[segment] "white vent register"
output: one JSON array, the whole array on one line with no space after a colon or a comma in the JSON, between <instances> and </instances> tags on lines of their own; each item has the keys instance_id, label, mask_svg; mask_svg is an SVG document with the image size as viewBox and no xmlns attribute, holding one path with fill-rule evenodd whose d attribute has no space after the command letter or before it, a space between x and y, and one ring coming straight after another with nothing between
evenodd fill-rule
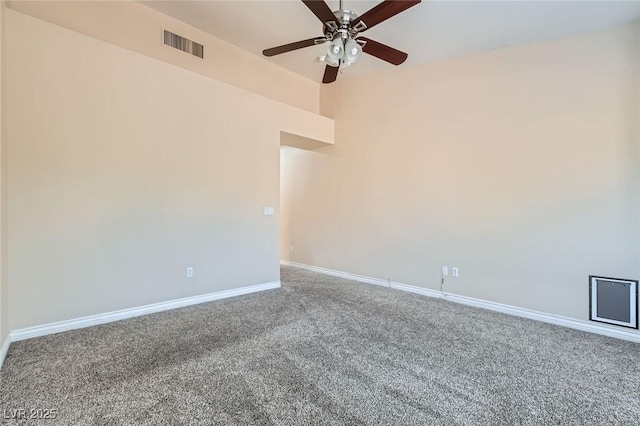
<instances>
[{"instance_id":1,"label":"white vent register","mask_svg":"<svg viewBox=\"0 0 640 426\"><path fill-rule=\"evenodd\" d=\"M632 280L595 276L590 276L590 318L592 321L603 322L615 325L638 329L638 280Z\"/></svg>"}]
</instances>

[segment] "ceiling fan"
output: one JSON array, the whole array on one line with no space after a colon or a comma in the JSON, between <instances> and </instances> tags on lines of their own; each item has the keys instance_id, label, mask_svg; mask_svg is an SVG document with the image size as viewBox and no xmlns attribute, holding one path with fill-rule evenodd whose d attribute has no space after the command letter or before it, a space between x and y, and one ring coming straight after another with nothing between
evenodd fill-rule
<instances>
[{"instance_id":1,"label":"ceiling fan","mask_svg":"<svg viewBox=\"0 0 640 426\"><path fill-rule=\"evenodd\" d=\"M408 58L407 54L386 45L364 37L359 37L359 34L421 2L421 0L385 0L360 16L351 11L344 9L341 0L338 11L332 12L324 0L301 0L318 17L323 24L323 36L287 44L263 50L263 55L269 57L299 49L325 43L331 42L327 54L321 58L326 64L322 83L331 83L336 80L339 68L348 66L356 61L361 52L369 54L394 65L400 65Z\"/></svg>"}]
</instances>

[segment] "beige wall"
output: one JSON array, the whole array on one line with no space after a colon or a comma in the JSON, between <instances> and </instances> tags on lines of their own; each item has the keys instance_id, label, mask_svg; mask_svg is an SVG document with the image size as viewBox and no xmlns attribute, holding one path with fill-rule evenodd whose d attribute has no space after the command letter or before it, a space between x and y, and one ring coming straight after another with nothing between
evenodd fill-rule
<instances>
[{"instance_id":1,"label":"beige wall","mask_svg":"<svg viewBox=\"0 0 640 426\"><path fill-rule=\"evenodd\" d=\"M279 147L281 130L329 142L333 137L333 120L262 97L198 74L80 34L9 9L6 13L7 47L8 196L10 328L15 329L215 291L279 280L278 215L264 216L262 207L279 204ZM195 277L187 280L184 268L195 267Z\"/></svg>"},{"instance_id":2,"label":"beige wall","mask_svg":"<svg viewBox=\"0 0 640 426\"><path fill-rule=\"evenodd\" d=\"M439 289L440 265L459 266L461 278L447 280L445 289L450 292L581 319L588 318L588 274L638 279L640 274L639 187L638 132L639 26L634 26L543 43L504 49L422 66L401 68L389 73L342 80L321 90L321 111L336 118L336 145L314 151L287 150L282 162L287 165L290 192L282 195L289 204L289 235L295 252L282 254L297 262L435 289Z\"/></svg>"},{"instance_id":3,"label":"beige wall","mask_svg":"<svg viewBox=\"0 0 640 426\"><path fill-rule=\"evenodd\" d=\"M636 124L635 129L635 135L630 140L629 159L632 188L632 193L640 194L640 167L637 166L640 165L640 53L636 58L636 87L635 120ZM640 236L640 195L632 198L632 208L636 215L635 222L635 230L631 231ZM636 43L640 46L640 28L636 34ZM636 262L640 270L640 248L637 254ZM640 245L640 240L637 244Z\"/></svg>"},{"instance_id":4,"label":"beige wall","mask_svg":"<svg viewBox=\"0 0 640 426\"><path fill-rule=\"evenodd\" d=\"M280 222L281 226L280 231L280 259L285 260L289 260L292 240L290 225L292 220L291 215L291 210L294 200L302 200L301 194L295 193L296 189L304 189L306 185L301 182L297 182L292 178L300 173L290 169L298 164L295 160L294 153L300 149L285 145L280 147Z\"/></svg>"},{"instance_id":5,"label":"beige wall","mask_svg":"<svg viewBox=\"0 0 640 426\"><path fill-rule=\"evenodd\" d=\"M7 191L6 166L6 122L5 117L6 113L5 96L5 27L5 1L0 1L0 346L4 342L8 335L9 330L8 317L8 301L7 258L7 253L6 244L7 240L6 225L7 218L6 209L7 205L6 200Z\"/></svg>"},{"instance_id":6,"label":"beige wall","mask_svg":"<svg viewBox=\"0 0 640 426\"><path fill-rule=\"evenodd\" d=\"M319 83L287 70L186 24L156 11L133 0L82 1L62 1L48 0L42 1L20 0L11 0L9 4L11 8L73 30L208 76L227 83L309 111L317 113L319 106ZM203 44L205 53L204 59L197 58L175 49L164 46L161 42L161 27Z\"/></svg>"}]
</instances>

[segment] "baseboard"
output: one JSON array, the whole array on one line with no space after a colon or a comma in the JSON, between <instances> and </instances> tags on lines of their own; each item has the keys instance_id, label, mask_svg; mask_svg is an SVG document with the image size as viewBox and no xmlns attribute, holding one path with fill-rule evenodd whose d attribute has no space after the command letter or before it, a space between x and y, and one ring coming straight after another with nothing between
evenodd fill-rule
<instances>
[{"instance_id":1,"label":"baseboard","mask_svg":"<svg viewBox=\"0 0 640 426\"><path fill-rule=\"evenodd\" d=\"M8 352L11 341L10 336L7 336L2 344L0 348L0 370L2 367L5 359Z\"/></svg>"},{"instance_id":2,"label":"baseboard","mask_svg":"<svg viewBox=\"0 0 640 426\"><path fill-rule=\"evenodd\" d=\"M281 284L279 280L272 282L249 286L169 301L116 311L47 324L39 326L30 327L11 331L8 339L12 342L83 328L149 314L232 297L272 289L280 288Z\"/></svg>"},{"instance_id":3,"label":"baseboard","mask_svg":"<svg viewBox=\"0 0 640 426\"><path fill-rule=\"evenodd\" d=\"M320 273L370 284L383 285L395 289L419 294L430 297L446 298L448 301L498 312L561 326L629 341L640 343L640 332L615 328L605 325L542 312L470 297L449 293L442 293L436 290L358 275L289 261L281 261L281 264L295 267Z\"/></svg>"},{"instance_id":4,"label":"baseboard","mask_svg":"<svg viewBox=\"0 0 640 426\"><path fill-rule=\"evenodd\" d=\"M368 277L363 276L355 274L338 271L309 265L293 262L285 260L281 260L281 265L292 266L298 268L320 273L327 275L343 278L366 283L371 284L378 285L386 287L390 287L390 282L386 280Z\"/></svg>"}]
</instances>

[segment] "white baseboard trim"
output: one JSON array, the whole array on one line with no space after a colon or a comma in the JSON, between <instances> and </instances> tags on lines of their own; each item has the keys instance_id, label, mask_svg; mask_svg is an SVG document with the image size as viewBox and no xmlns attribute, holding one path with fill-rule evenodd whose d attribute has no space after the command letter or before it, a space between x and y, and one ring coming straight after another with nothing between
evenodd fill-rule
<instances>
[{"instance_id":1,"label":"white baseboard trim","mask_svg":"<svg viewBox=\"0 0 640 426\"><path fill-rule=\"evenodd\" d=\"M11 341L11 340L10 336L7 336L2 344L0 348L0 370L2 367L5 359L8 352Z\"/></svg>"},{"instance_id":2,"label":"white baseboard trim","mask_svg":"<svg viewBox=\"0 0 640 426\"><path fill-rule=\"evenodd\" d=\"M285 260L281 260L281 265L292 266L298 268L320 273L327 275L348 279L365 283L383 286L386 287L390 287L390 282L386 280L368 277L355 274L338 271L304 264L289 261Z\"/></svg>"},{"instance_id":3,"label":"white baseboard trim","mask_svg":"<svg viewBox=\"0 0 640 426\"><path fill-rule=\"evenodd\" d=\"M281 287L280 281L275 281L266 283L206 294L157 303L148 305L89 316L11 331L8 340L12 342L83 328L149 314L232 297Z\"/></svg>"},{"instance_id":4,"label":"white baseboard trim","mask_svg":"<svg viewBox=\"0 0 640 426\"><path fill-rule=\"evenodd\" d=\"M615 328L602 324L566 317L489 301L450 293L442 293L436 290L363 276L283 260L281 264L295 267L320 273L370 284L382 285L395 289L420 294L425 296L441 298L445 296L448 301L498 312L561 326L629 341L640 343L640 331L628 330Z\"/></svg>"}]
</instances>

